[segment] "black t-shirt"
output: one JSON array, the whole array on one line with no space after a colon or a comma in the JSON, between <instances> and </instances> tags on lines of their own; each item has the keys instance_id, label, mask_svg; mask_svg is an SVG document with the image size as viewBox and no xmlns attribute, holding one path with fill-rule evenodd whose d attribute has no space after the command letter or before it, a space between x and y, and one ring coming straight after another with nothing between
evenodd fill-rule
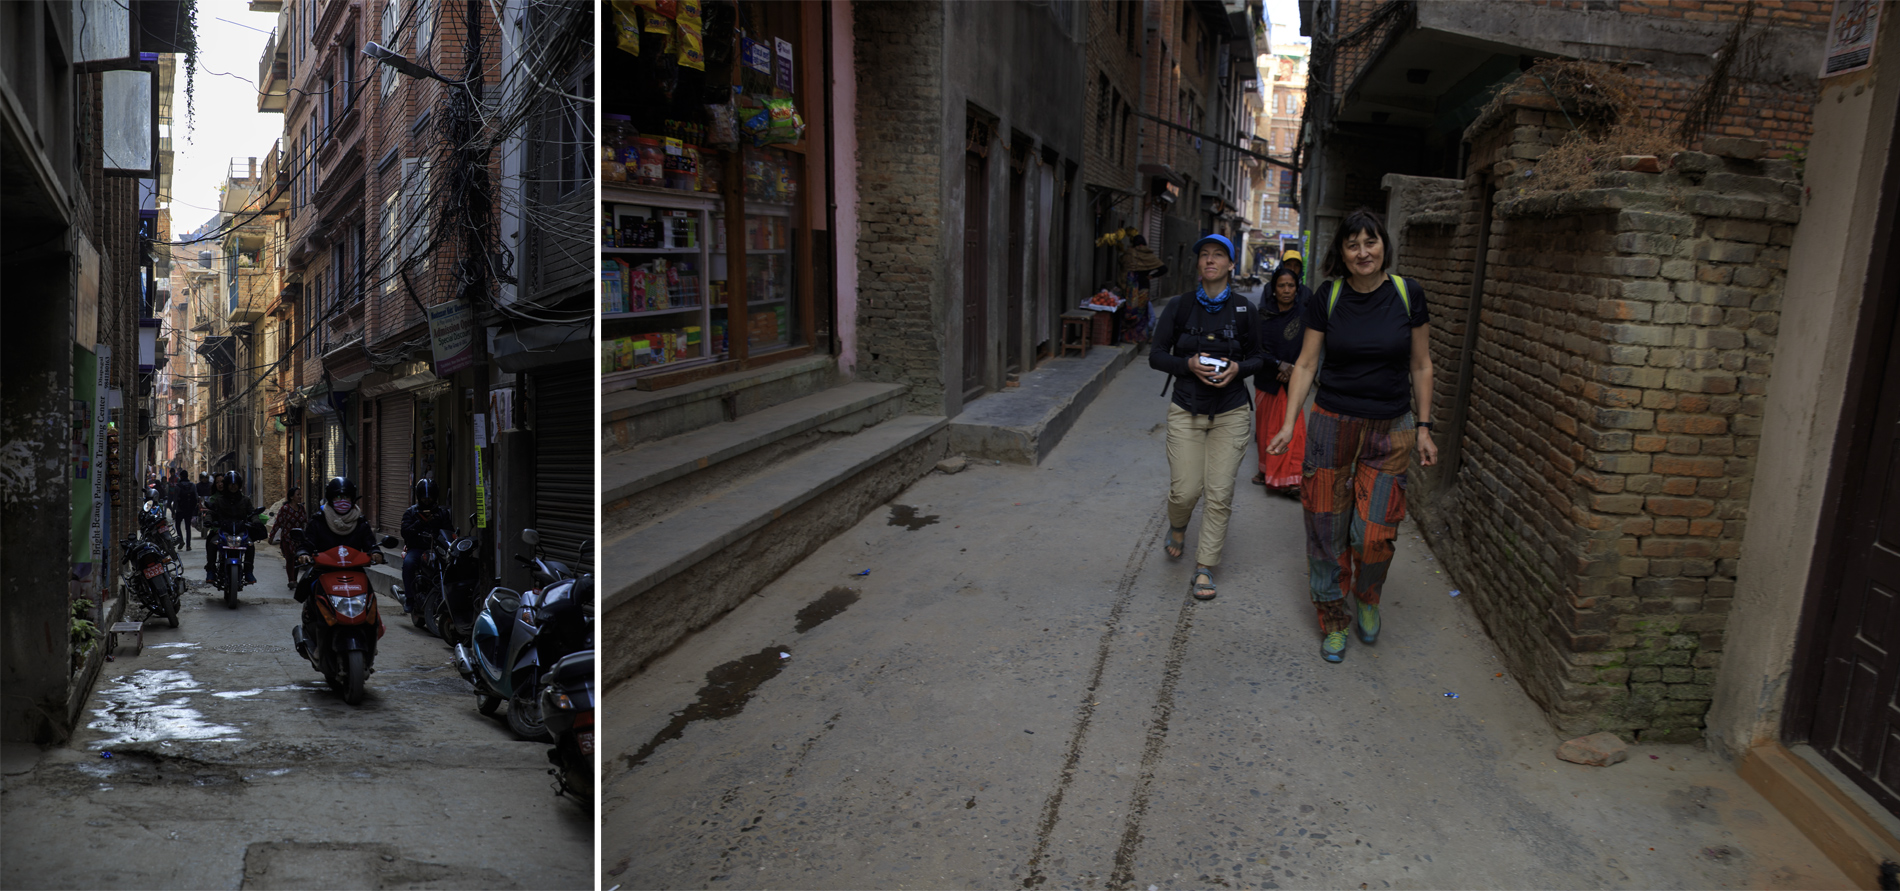
<instances>
[{"instance_id":1,"label":"black t-shirt","mask_svg":"<svg viewBox=\"0 0 1900 891\"><path fill-rule=\"evenodd\" d=\"M1242 295L1231 294L1218 315L1209 313L1201 306L1192 291L1175 297L1161 314L1155 328L1149 354L1151 367L1174 376L1172 402L1193 414L1210 416L1250 406L1251 400L1244 381L1259 372L1264 359L1260 351L1252 307ZM1223 387L1210 387L1189 371L1187 357L1196 352L1225 356L1238 363L1238 373Z\"/></svg>"},{"instance_id":2,"label":"black t-shirt","mask_svg":"<svg viewBox=\"0 0 1900 891\"><path fill-rule=\"evenodd\" d=\"M1428 323L1425 295L1415 282L1407 281L1410 314L1389 276L1375 291L1363 295L1342 281L1337 303L1328 311L1332 283L1323 283L1306 305L1305 325L1324 334L1324 359L1319 373L1316 405L1336 413L1375 421L1397 418L1411 408L1410 362L1412 329Z\"/></svg>"}]
</instances>

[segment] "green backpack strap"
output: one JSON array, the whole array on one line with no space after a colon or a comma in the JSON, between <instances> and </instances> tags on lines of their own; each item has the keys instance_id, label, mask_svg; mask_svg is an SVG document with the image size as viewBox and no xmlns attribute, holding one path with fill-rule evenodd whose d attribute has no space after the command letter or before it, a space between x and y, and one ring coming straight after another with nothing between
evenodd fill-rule
<instances>
[{"instance_id":1,"label":"green backpack strap","mask_svg":"<svg viewBox=\"0 0 1900 891\"><path fill-rule=\"evenodd\" d=\"M1328 294L1326 302L1326 314L1329 319L1338 300L1343 282L1339 279L1333 279L1329 284ZM1410 305L1408 287L1404 279L1393 273L1390 278L1394 284L1408 317L1410 313Z\"/></svg>"}]
</instances>

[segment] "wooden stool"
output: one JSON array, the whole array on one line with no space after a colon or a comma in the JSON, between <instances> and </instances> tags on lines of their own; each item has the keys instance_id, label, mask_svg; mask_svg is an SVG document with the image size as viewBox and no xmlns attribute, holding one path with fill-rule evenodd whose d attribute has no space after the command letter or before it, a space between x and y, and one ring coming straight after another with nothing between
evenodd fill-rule
<instances>
[{"instance_id":1,"label":"wooden stool","mask_svg":"<svg viewBox=\"0 0 1900 891\"><path fill-rule=\"evenodd\" d=\"M110 660L115 654L118 646L117 637L121 634L131 634L135 636L135 657L142 652L142 631L145 623L136 621L120 621L112 624L107 635L107 655Z\"/></svg>"},{"instance_id":2,"label":"wooden stool","mask_svg":"<svg viewBox=\"0 0 1900 891\"><path fill-rule=\"evenodd\" d=\"M1090 329L1095 313L1083 311L1072 311L1061 314L1060 354L1065 356L1072 350L1080 356L1085 356L1090 346Z\"/></svg>"}]
</instances>

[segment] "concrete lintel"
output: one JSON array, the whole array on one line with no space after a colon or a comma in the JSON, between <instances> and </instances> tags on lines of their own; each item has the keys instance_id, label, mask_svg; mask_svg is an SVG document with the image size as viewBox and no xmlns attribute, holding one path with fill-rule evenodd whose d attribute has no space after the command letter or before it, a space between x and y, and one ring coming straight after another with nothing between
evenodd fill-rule
<instances>
[{"instance_id":1,"label":"concrete lintel","mask_svg":"<svg viewBox=\"0 0 1900 891\"><path fill-rule=\"evenodd\" d=\"M1137 348L1127 345L1091 348L1085 357L1054 359L1022 377L1020 387L984 397L950 421L950 452L971 457L1034 465L1046 457L1109 380L1132 360Z\"/></svg>"},{"instance_id":2,"label":"concrete lintel","mask_svg":"<svg viewBox=\"0 0 1900 891\"><path fill-rule=\"evenodd\" d=\"M1706 68L1734 26L1725 22L1701 22L1661 17L1559 9L1516 3L1421 3L1417 12L1417 30L1456 45L1502 53L1519 52L1576 58L1642 62L1664 68ZM1813 82L1818 74L1825 33L1768 26L1760 78L1771 81Z\"/></svg>"}]
</instances>

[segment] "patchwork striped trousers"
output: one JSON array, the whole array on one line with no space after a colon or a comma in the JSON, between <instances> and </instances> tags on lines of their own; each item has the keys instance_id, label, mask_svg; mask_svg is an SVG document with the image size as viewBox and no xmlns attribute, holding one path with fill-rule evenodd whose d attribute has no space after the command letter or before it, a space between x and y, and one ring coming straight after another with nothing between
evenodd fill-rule
<instances>
[{"instance_id":1,"label":"patchwork striped trousers","mask_svg":"<svg viewBox=\"0 0 1900 891\"><path fill-rule=\"evenodd\" d=\"M1311 592L1323 633L1349 631L1353 620L1345 594L1367 604L1378 604L1394 550L1395 537L1406 508L1406 472L1416 440L1415 416L1410 412L1390 420L1370 420L1338 414L1315 406L1307 419L1301 498L1305 516Z\"/></svg>"}]
</instances>

